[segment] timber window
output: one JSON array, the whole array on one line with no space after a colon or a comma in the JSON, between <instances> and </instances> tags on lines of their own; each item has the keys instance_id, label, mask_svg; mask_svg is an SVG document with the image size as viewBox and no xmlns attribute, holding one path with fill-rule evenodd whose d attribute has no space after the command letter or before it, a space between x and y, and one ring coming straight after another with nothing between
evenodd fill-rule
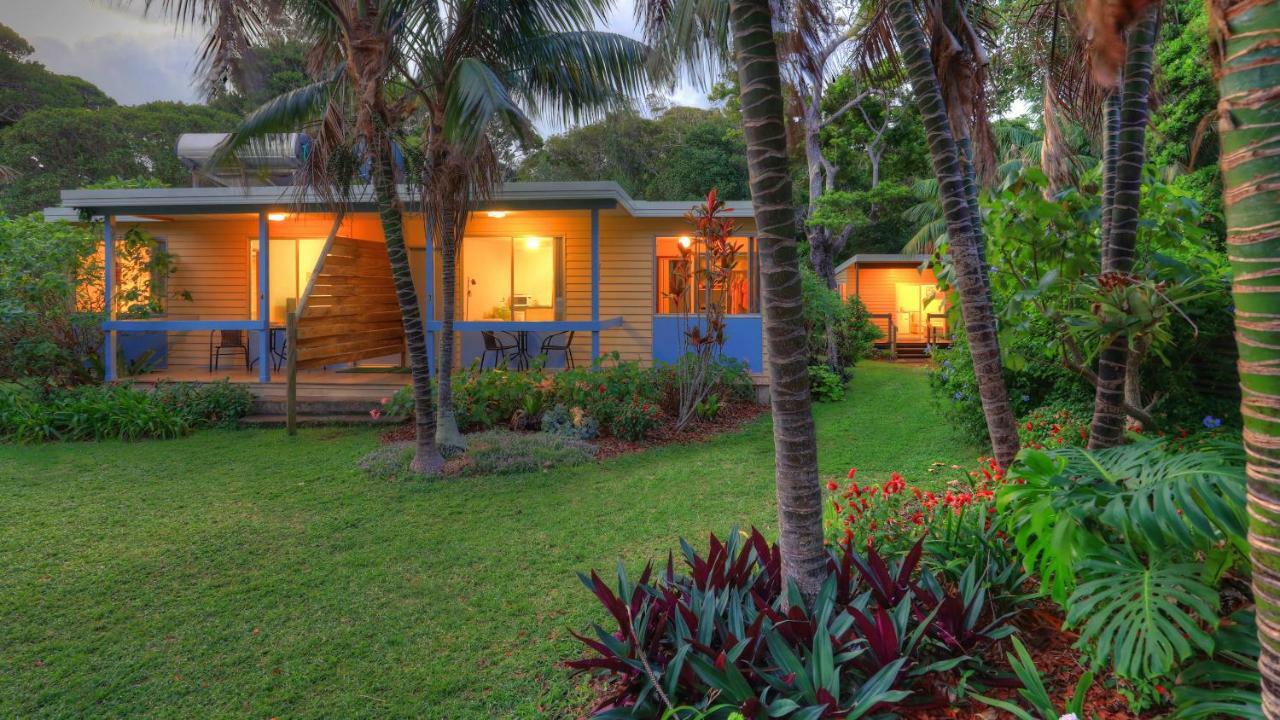
<instances>
[{"instance_id":1,"label":"timber window","mask_svg":"<svg viewBox=\"0 0 1280 720\"><path fill-rule=\"evenodd\" d=\"M703 243L691 236L657 237L655 258L656 314L704 313L709 302L722 302L726 315L749 314L759 312L756 258L754 237L731 237L737 252L726 287L708 287L706 269L711 257Z\"/></svg>"},{"instance_id":2,"label":"timber window","mask_svg":"<svg viewBox=\"0 0 1280 720\"><path fill-rule=\"evenodd\" d=\"M565 303L563 238L536 236L503 237L478 236L464 238L461 247L461 260L458 279L460 311L458 315L465 321L504 320L523 322L564 320Z\"/></svg>"}]
</instances>

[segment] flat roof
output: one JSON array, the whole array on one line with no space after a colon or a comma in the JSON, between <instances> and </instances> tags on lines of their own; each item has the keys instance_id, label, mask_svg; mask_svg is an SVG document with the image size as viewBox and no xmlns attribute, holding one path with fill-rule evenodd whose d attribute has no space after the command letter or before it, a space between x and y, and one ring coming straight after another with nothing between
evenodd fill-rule
<instances>
[{"instance_id":1,"label":"flat roof","mask_svg":"<svg viewBox=\"0 0 1280 720\"><path fill-rule=\"evenodd\" d=\"M856 254L835 268L836 273L842 272L855 265L921 265L929 261L932 256L925 254Z\"/></svg>"},{"instance_id":2,"label":"flat roof","mask_svg":"<svg viewBox=\"0 0 1280 720\"><path fill-rule=\"evenodd\" d=\"M46 219L76 221L83 211L93 215L138 215L209 214L255 212L272 209L323 212L333 209L319 194L294 186L247 186L243 187L153 188L98 190L62 190L60 206L44 209ZM621 209L633 217L682 218L698 201L646 201L633 199L614 181L588 181L584 182L510 182L498 186L488 200L477 204L476 210ZM357 211L374 211L372 186L364 185L351 190L351 207ZM726 201L726 216L736 218L754 217L750 200ZM420 194L402 184L397 190L406 207L416 208Z\"/></svg>"}]
</instances>

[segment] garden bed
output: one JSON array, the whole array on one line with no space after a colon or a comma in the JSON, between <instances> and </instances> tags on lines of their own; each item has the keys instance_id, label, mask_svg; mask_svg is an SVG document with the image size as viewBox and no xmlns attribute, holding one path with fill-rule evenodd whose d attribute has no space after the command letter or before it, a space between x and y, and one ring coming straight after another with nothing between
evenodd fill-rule
<instances>
[{"instance_id":1,"label":"garden bed","mask_svg":"<svg viewBox=\"0 0 1280 720\"><path fill-rule=\"evenodd\" d=\"M644 439L634 441L612 436L594 438L585 442L594 448L594 456L597 461L669 444L707 441L725 433L731 432L768 412L768 406L747 400L736 400L722 404L720 411L714 420L696 420L683 430L676 430L673 421L664 415L659 425L648 433ZM411 442L415 439L415 426L410 420L401 425L380 435L381 444L387 444ZM445 476L463 475L470 462L463 456L446 462ZM519 434L537 434L541 431L520 431ZM482 433L468 433L468 439Z\"/></svg>"}]
</instances>

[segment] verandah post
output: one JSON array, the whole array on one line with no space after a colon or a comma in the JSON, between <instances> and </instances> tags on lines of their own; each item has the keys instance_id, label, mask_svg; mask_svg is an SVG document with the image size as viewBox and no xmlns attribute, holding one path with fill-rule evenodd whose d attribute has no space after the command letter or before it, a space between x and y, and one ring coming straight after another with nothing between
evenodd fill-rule
<instances>
[{"instance_id":1,"label":"verandah post","mask_svg":"<svg viewBox=\"0 0 1280 720\"><path fill-rule=\"evenodd\" d=\"M259 367L259 383L270 383L270 339L269 246L268 215L263 209L259 214L258 296L259 302L259 319L260 323L258 355Z\"/></svg>"},{"instance_id":2,"label":"verandah post","mask_svg":"<svg viewBox=\"0 0 1280 720\"><path fill-rule=\"evenodd\" d=\"M297 299L289 298L286 304L286 368L287 376L286 419L287 433L291 436L296 435L297 431L297 326Z\"/></svg>"},{"instance_id":3,"label":"verandah post","mask_svg":"<svg viewBox=\"0 0 1280 720\"><path fill-rule=\"evenodd\" d=\"M104 308L107 323L116 321L114 297L115 293L115 265L112 223L112 215L105 215L103 221L104 261ZM104 382L111 382L117 379L116 357L117 351L117 335L115 330L108 327L104 333L103 361L104 375Z\"/></svg>"},{"instance_id":4,"label":"verandah post","mask_svg":"<svg viewBox=\"0 0 1280 720\"><path fill-rule=\"evenodd\" d=\"M435 278L434 267L434 243L430 220L424 212L425 256L424 293L425 304L423 321L425 332L428 360L428 371L434 373L436 366L435 345L435 338L431 323L435 320L434 303Z\"/></svg>"},{"instance_id":5,"label":"verandah post","mask_svg":"<svg viewBox=\"0 0 1280 720\"><path fill-rule=\"evenodd\" d=\"M591 356L593 365L600 355L600 333L599 329L600 313L600 247L599 209L594 207L591 211L591 318L592 322L591 345Z\"/></svg>"}]
</instances>

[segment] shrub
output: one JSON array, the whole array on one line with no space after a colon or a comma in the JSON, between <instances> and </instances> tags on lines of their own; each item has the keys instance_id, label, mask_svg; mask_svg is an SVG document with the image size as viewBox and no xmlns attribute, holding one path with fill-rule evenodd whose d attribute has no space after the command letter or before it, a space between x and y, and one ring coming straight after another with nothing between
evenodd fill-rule
<instances>
[{"instance_id":1,"label":"shrub","mask_svg":"<svg viewBox=\"0 0 1280 720\"><path fill-rule=\"evenodd\" d=\"M642 440L646 435L660 424L662 415L660 408L656 405L638 400L634 400L619 408L612 420L611 431L614 436L631 441Z\"/></svg>"},{"instance_id":2,"label":"shrub","mask_svg":"<svg viewBox=\"0 0 1280 720\"><path fill-rule=\"evenodd\" d=\"M543 416L541 424L544 432L550 434L577 440L587 440L594 439L598 434L598 423L579 408L568 409L563 405L556 405L546 412Z\"/></svg>"},{"instance_id":3,"label":"shrub","mask_svg":"<svg viewBox=\"0 0 1280 720\"><path fill-rule=\"evenodd\" d=\"M718 415L720 410L720 400L718 395L712 394L707 397L695 407L695 411L699 419L705 422L714 422Z\"/></svg>"},{"instance_id":4,"label":"shrub","mask_svg":"<svg viewBox=\"0 0 1280 720\"><path fill-rule=\"evenodd\" d=\"M847 546L834 549L828 558L826 579L812 606L805 603L793 586L783 589L779 548L754 530L748 534L733 530L723 542L713 535L704 556L682 541L682 574L671 560L656 575L650 563L633 583L620 564L613 588L594 573L579 576L613 619L610 630L595 624L591 636L576 635L590 651L586 657L566 663L573 669L600 674L610 680L610 691L594 710L598 718L729 717L735 712L747 717L858 717L917 693L922 705L947 700L936 681L952 669L968 664L966 672L982 671L972 659L995 640L1011 634L1012 628L986 611L980 584L949 588L918 566L923 549L919 543L904 557L884 557L872 548L863 556Z\"/></svg>"},{"instance_id":5,"label":"shrub","mask_svg":"<svg viewBox=\"0 0 1280 720\"><path fill-rule=\"evenodd\" d=\"M1087 407L1073 406L1062 403L1054 403L1037 408L1019 420L1019 439L1022 446L1035 449L1055 448L1064 446L1083 447L1087 445L1089 428L1092 418L1091 411Z\"/></svg>"},{"instance_id":6,"label":"shrub","mask_svg":"<svg viewBox=\"0 0 1280 720\"><path fill-rule=\"evenodd\" d=\"M516 433L500 430L494 430L474 434L468 437L468 452L458 473L466 475L493 475L541 471L556 467L577 465L593 459L595 455L595 448L586 442L559 434L545 433Z\"/></svg>"},{"instance_id":7,"label":"shrub","mask_svg":"<svg viewBox=\"0 0 1280 720\"><path fill-rule=\"evenodd\" d=\"M188 416L168 405L152 394L124 385L103 386L89 385L72 388L44 388L29 383L0 383L0 438L21 443L49 441L102 440L108 439L135 440L147 438L172 438L186 434L191 426Z\"/></svg>"},{"instance_id":8,"label":"shrub","mask_svg":"<svg viewBox=\"0 0 1280 720\"><path fill-rule=\"evenodd\" d=\"M230 428L235 426L238 420L248 414L252 406L253 396L246 386L232 384L226 379L208 383L178 383L166 382L158 383L152 391L153 396L160 402L183 416L191 428L208 427Z\"/></svg>"},{"instance_id":9,"label":"shrub","mask_svg":"<svg viewBox=\"0 0 1280 720\"><path fill-rule=\"evenodd\" d=\"M1247 593L1248 552L1243 455L1239 445L1210 440L1193 449L1176 450L1155 440L1094 452L1068 447L1052 452L1025 451L1008 474L1013 481L997 490L998 505L1027 568L1038 572L1043 590L1065 609L1067 624L1079 633L1078 646L1090 657L1094 670L1107 666L1126 683L1132 707L1138 710L1167 701L1159 686L1172 684L1180 671L1221 650L1212 631L1222 621L1220 596L1228 584L1235 593Z\"/></svg>"},{"instance_id":10,"label":"shrub","mask_svg":"<svg viewBox=\"0 0 1280 720\"><path fill-rule=\"evenodd\" d=\"M522 409L525 396L539 392L538 384L543 379L541 373L512 371L496 369L482 370L475 366L454 376L452 380L455 415L460 430L467 432L488 429L508 423L516 412Z\"/></svg>"},{"instance_id":11,"label":"shrub","mask_svg":"<svg viewBox=\"0 0 1280 720\"><path fill-rule=\"evenodd\" d=\"M392 480L414 476L410 468L415 451L414 442L397 442L379 446L362 457L357 463L357 467L374 479L381 480Z\"/></svg>"},{"instance_id":12,"label":"shrub","mask_svg":"<svg viewBox=\"0 0 1280 720\"><path fill-rule=\"evenodd\" d=\"M853 296L842 302L836 292L826 287L813 271L802 267L802 288L808 349L811 364L827 365L827 327L832 326L835 330L839 366L845 368L854 366L858 361L870 356L874 343L882 334L872 322L869 313L861 300Z\"/></svg>"},{"instance_id":13,"label":"shrub","mask_svg":"<svg viewBox=\"0 0 1280 720\"><path fill-rule=\"evenodd\" d=\"M825 365L810 365L808 371L811 396L816 402L835 402L843 399L845 395L846 381L841 375L833 371Z\"/></svg>"}]
</instances>

